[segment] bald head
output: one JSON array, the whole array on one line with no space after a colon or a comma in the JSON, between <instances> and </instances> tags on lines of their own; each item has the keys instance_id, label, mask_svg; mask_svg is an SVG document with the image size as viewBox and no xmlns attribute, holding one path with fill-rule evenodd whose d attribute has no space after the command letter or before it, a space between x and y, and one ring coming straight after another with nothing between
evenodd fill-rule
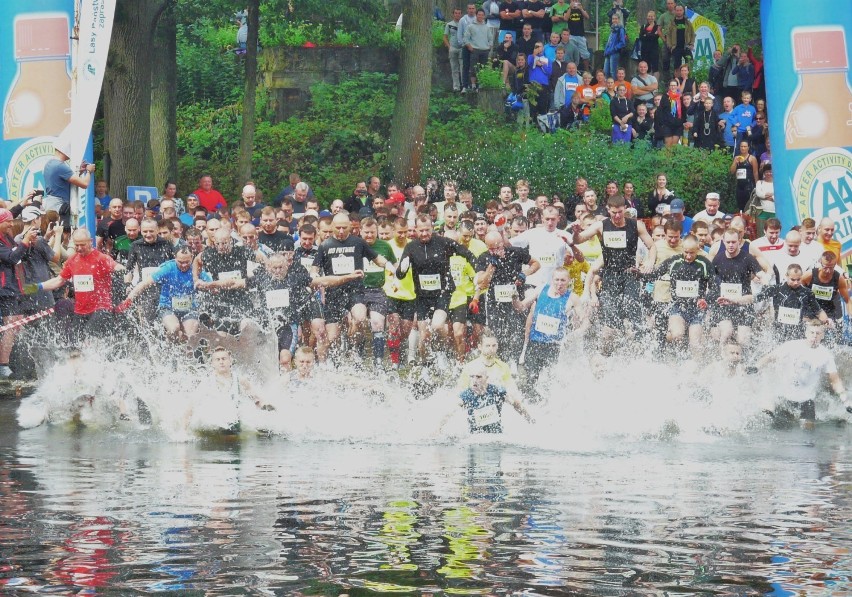
<instances>
[{"instance_id":1,"label":"bald head","mask_svg":"<svg viewBox=\"0 0 852 597\"><path fill-rule=\"evenodd\" d=\"M496 231L489 231L484 237L484 241L488 248L496 248L499 246L503 246L503 239L500 233Z\"/></svg>"},{"instance_id":2,"label":"bald head","mask_svg":"<svg viewBox=\"0 0 852 597\"><path fill-rule=\"evenodd\" d=\"M87 228L77 228L72 234L72 239L75 241L91 241L91 236Z\"/></svg>"}]
</instances>

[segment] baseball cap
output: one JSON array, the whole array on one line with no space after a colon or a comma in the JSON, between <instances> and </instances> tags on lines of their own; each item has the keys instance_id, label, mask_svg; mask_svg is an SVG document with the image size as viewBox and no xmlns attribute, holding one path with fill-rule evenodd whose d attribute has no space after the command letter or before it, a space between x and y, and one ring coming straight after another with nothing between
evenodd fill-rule
<instances>
[{"instance_id":1,"label":"baseball cap","mask_svg":"<svg viewBox=\"0 0 852 597\"><path fill-rule=\"evenodd\" d=\"M21 217L23 222L30 222L36 219L41 216L45 214L38 206L31 205L24 208L22 212Z\"/></svg>"},{"instance_id":2,"label":"baseball cap","mask_svg":"<svg viewBox=\"0 0 852 597\"><path fill-rule=\"evenodd\" d=\"M679 199L673 199L670 205L670 213L683 213L685 210L685 206L683 200Z\"/></svg>"},{"instance_id":3,"label":"baseball cap","mask_svg":"<svg viewBox=\"0 0 852 597\"><path fill-rule=\"evenodd\" d=\"M397 191L390 194L385 203L385 205L389 206L396 205L400 205L405 203L405 195L401 192Z\"/></svg>"}]
</instances>

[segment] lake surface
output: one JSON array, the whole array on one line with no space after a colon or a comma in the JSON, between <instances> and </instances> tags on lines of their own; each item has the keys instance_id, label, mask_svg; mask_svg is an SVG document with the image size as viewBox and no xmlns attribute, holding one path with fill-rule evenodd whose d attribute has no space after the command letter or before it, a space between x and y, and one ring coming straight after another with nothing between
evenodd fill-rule
<instances>
[{"instance_id":1,"label":"lake surface","mask_svg":"<svg viewBox=\"0 0 852 597\"><path fill-rule=\"evenodd\" d=\"M406 444L318 441L250 437L238 442L172 442L140 432L78 431L46 427L20 431L14 421L15 400L0 402L0 574L4 592L64 594L186 592L209 595L341 595L411 594L528 595L758 595L852 595L852 427L822 424L813 432L757 430L697 441L609 438L565 451L479 440Z\"/></svg>"}]
</instances>

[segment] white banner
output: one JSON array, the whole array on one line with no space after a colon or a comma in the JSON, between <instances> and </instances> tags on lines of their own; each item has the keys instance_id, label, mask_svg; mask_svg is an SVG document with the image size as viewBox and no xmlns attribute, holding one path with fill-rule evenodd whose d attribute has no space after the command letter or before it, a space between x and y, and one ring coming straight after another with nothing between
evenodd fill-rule
<instances>
[{"instance_id":1,"label":"white banner","mask_svg":"<svg viewBox=\"0 0 852 597\"><path fill-rule=\"evenodd\" d=\"M73 73L72 71L71 122L65 132L70 143L72 168L82 161L91 130L101 91L107 61L116 4L116 0L80 0L77 16L78 30L75 50L72 55ZM93 196L95 184L91 182L88 194L78 194L78 201L72 200L72 211L79 216L78 226L90 228L94 215L93 206L86 205L85 196Z\"/></svg>"}]
</instances>

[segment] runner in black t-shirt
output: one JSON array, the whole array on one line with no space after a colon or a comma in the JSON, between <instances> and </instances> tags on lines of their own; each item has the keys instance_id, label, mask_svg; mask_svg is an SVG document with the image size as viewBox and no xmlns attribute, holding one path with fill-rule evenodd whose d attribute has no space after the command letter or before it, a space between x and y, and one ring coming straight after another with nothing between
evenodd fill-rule
<instances>
[{"instance_id":1,"label":"runner in black t-shirt","mask_svg":"<svg viewBox=\"0 0 852 597\"><path fill-rule=\"evenodd\" d=\"M364 272L364 258L393 271L393 266L383 257L377 254L362 238L350 234L351 224L349 217L343 214L337 214L332 221L333 236L319 246L311 272L313 276L346 276L356 272ZM367 318L367 309L364 303L364 294L363 276L355 280L349 281L334 288L328 288L325 294L325 318L329 342L333 345L340 335L339 324L348 312L351 316L350 331L352 335L359 333L360 328Z\"/></svg>"}]
</instances>

